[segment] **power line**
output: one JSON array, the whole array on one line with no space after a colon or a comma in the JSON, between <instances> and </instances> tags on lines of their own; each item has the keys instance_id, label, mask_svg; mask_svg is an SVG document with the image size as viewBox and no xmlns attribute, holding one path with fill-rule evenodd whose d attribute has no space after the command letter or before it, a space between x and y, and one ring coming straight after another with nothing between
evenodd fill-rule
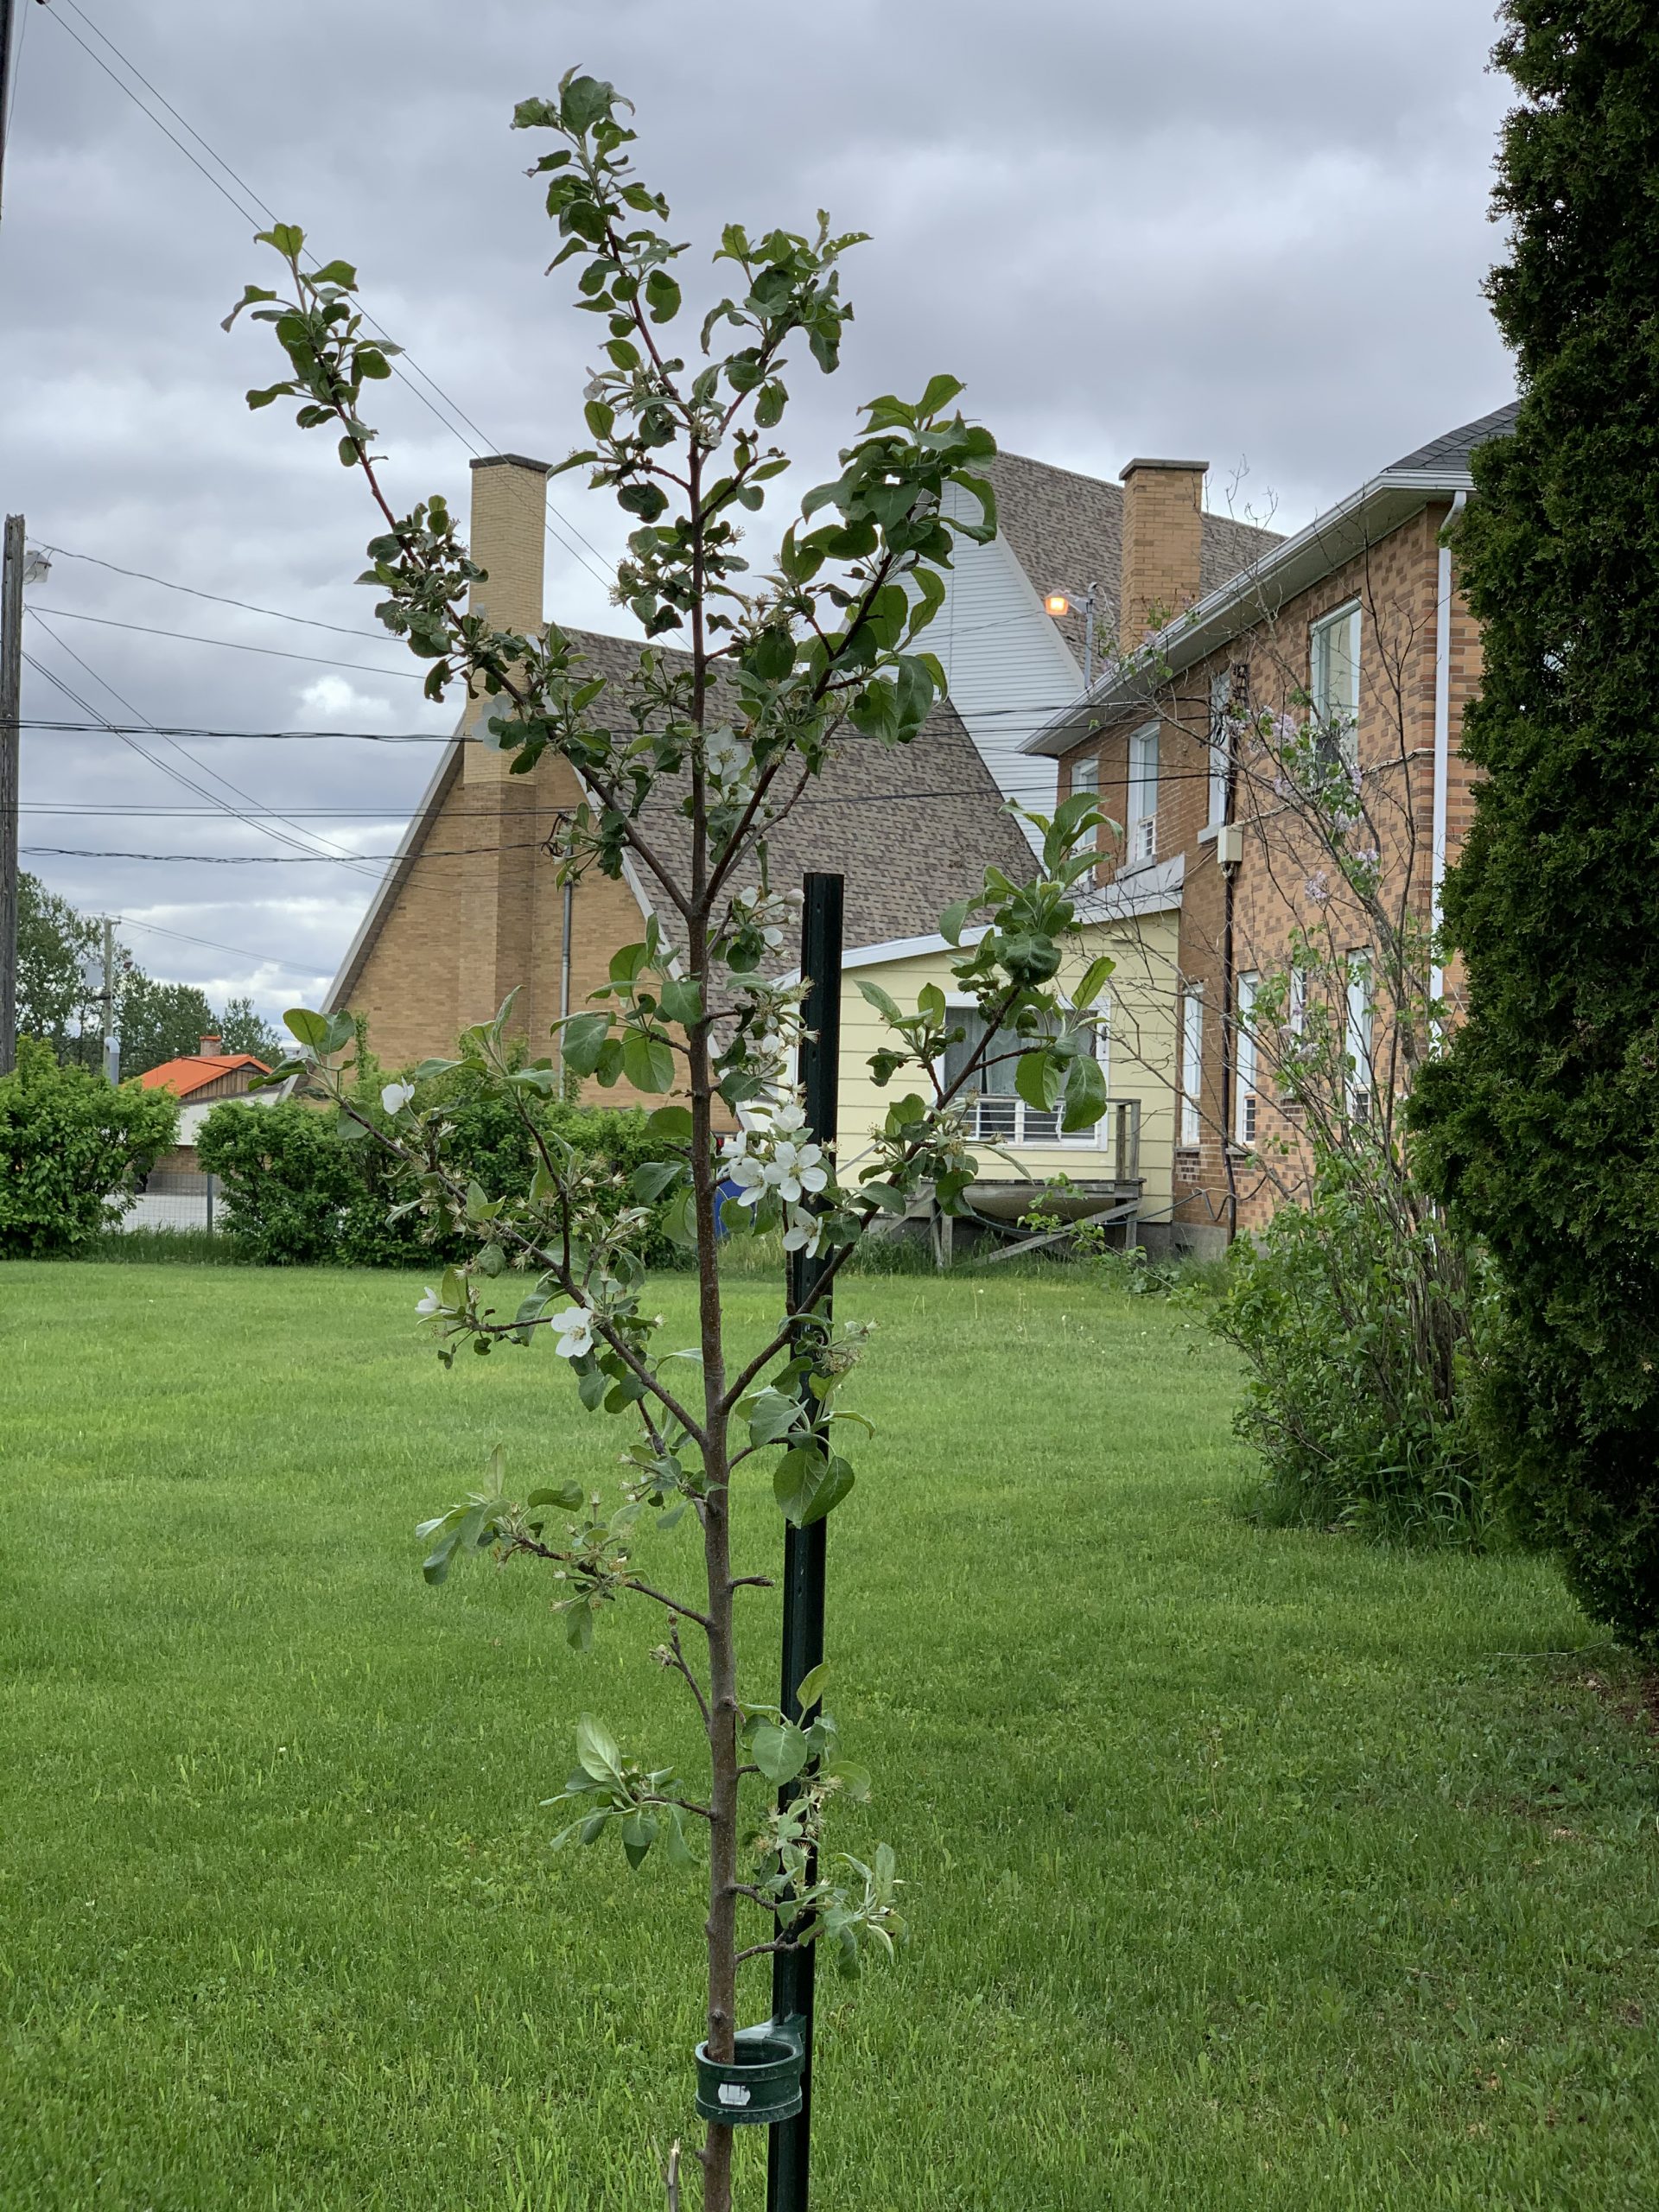
<instances>
[{"instance_id":1,"label":"power line","mask_svg":"<svg viewBox=\"0 0 1659 2212\"><path fill-rule=\"evenodd\" d=\"M60 546L42 543L40 550L53 556L76 559L134 580L143 581L172 591L273 619L378 643L392 642L386 632L349 627L282 610L267 607L126 568L101 558Z\"/></svg>"},{"instance_id":2,"label":"power line","mask_svg":"<svg viewBox=\"0 0 1659 2212\"><path fill-rule=\"evenodd\" d=\"M181 632L151 624L139 624L54 607L32 609L40 613L137 633L238 651L264 657L275 657L404 680L425 681L420 671L345 662L338 659L193 633Z\"/></svg>"},{"instance_id":3,"label":"power line","mask_svg":"<svg viewBox=\"0 0 1659 2212\"><path fill-rule=\"evenodd\" d=\"M227 802L222 801L200 784L158 759L138 742L131 732L119 731L113 733L119 736L122 743L170 779L207 800L221 811L260 833L306 851L315 850L312 842L292 823L285 825L297 833L294 836L283 837L280 831L270 829L263 823L250 818ZM60 651L66 653L130 713L137 715L139 711L57 635L41 618L40 610L29 605L27 610ZM259 803L223 775L197 760L171 737L156 732L170 747L194 768L252 806L257 807ZM50 671L46 669L31 656L25 656L31 665L88 714L96 712ZM359 873L372 874L373 870L360 867Z\"/></svg>"},{"instance_id":4,"label":"power line","mask_svg":"<svg viewBox=\"0 0 1659 2212\"><path fill-rule=\"evenodd\" d=\"M110 918L123 927L140 930L181 942L229 953L298 976L311 976L318 973L316 969L282 960L273 956L226 944L173 930L130 916L117 914Z\"/></svg>"},{"instance_id":5,"label":"power line","mask_svg":"<svg viewBox=\"0 0 1659 2212\"><path fill-rule=\"evenodd\" d=\"M405 348L394 366L402 372L408 389L446 429L475 456L492 448L492 442ZM271 225L276 220L270 207L148 79L74 0L62 0L123 66L180 124ZM252 214L80 36L61 15L54 11L54 19L244 219L259 227L259 215ZM604 558L574 524L561 515L557 529L547 516L544 490L543 528L608 590L613 580L594 566L564 532L568 531L601 561ZM481 449L447 418L406 372L413 372L446 408L482 442ZM359 299L359 307L369 326L385 340L390 335Z\"/></svg>"}]
</instances>

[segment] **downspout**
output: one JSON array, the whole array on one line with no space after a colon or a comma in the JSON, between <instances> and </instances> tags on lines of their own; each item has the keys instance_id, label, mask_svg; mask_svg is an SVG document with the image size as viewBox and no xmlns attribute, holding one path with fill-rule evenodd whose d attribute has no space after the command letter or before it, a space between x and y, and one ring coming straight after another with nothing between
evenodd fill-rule
<instances>
[{"instance_id":1,"label":"downspout","mask_svg":"<svg viewBox=\"0 0 1659 2212\"><path fill-rule=\"evenodd\" d=\"M1222 1064L1221 1106L1222 1154L1227 1185L1227 1242L1230 1246L1238 1236L1238 1199L1234 1156L1234 1109L1235 886L1236 868L1230 861L1224 865L1223 1002L1221 1012ZM1224 826L1231 828L1236 814L1237 766L1234 722L1230 710L1227 724L1227 768Z\"/></svg>"},{"instance_id":2,"label":"downspout","mask_svg":"<svg viewBox=\"0 0 1659 2212\"><path fill-rule=\"evenodd\" d=\"M1452 552L1446 537L1466 504L1466 493L1457 492L1440 535L1438 553L1434 731L1431 861L1430 926L1433 953L1429 973L1430 1001L1440 999L1444 978L1437 946L1442 918L1442 895L1447 855L1450 733L1451 639L1452 584Z\"/></svg>"}]
</instances>

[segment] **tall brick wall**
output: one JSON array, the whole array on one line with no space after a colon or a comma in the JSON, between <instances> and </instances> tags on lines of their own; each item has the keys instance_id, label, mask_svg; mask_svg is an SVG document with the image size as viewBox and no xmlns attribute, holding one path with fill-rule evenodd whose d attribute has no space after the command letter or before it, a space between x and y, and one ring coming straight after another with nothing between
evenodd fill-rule
<instances>
[{"instance_id":1,"label":"tall brick wall","mask_svg":"<svg viewBox=\"0 0 1659 2212\"><path fill-rule=\"evenodd\" d=\"M1251 711L1305 716L1311 626L1351 601L1361 605L1361 671L1357 746L1365 803L1377 830L1382 897L1390 910L1428 921L1431 875L1439 532L1448 511L1443 501L1418 514L1174 681L1157 702L1127 715L1065 758L1061 788L1069 788L1072 763L1096 755L1104 810L1119 823L1127 817L1128 737L1151 718L1160 723L1159 861L1184 855L1179 960L1182 980L1202 985L1205 1011L1200 1144L1175 1154L1176 1219L1201 1232L1236 1216L1240 1228L1259 1225L1305 1173L1300 1130L1276 1105L1265 1054L1260 1071L1257 1150L1223 1142L1224 876L1207 829L1211 683L1219 674L1243 690ZM1314 929L1337 951L1366 948L1375 932L1371 918L1341 890L1315 831L1275 791L1272 765L1259 754L1239 769L1233 811L1245 835L1232 895L1233 975L1286 968L1295 929ZM1481 666L1478 630L1454 588L1450 621L1450 771L1448 778L1448 856L1454 859L1470 827L1471 773L1457 750L1464 706L1478 688ZM1126 868L1121 837L1103 834L1103 880ZM1399 1042L1384 1035L1379 1017L1376 1053L1385 1060ZM1446 987L1455 1001L1456 969Z\"/></svg>"},{"instance_id":2,"label":"tall brick wall","mask_svg":"<svg viewBox=\"0 0 1659 2212\"><path fill-rule=\"evenodd\" d=\"M568 763L548 753L527 775L512 775L509 759L475 735L499 705L480 698L467 708L461 744L346 1000L367 1019L372 1049L389 1068L450 1052L461 1028L491 1017L515 988L514 1025L542 1053L561 1010L565 896L545 844L561 817L581 803L580 785ZM474 461L471 548L487 578L473 588L472 607L499 625L529 630L542 626L546 467L511 454ZM641 910L629 886L591 873L571 893L569 1011L579 1011L607 977L613 952L644 934ZM598 1095L608 1104L640 1103L626 1085Z\"/></svg>"}]
</instances>

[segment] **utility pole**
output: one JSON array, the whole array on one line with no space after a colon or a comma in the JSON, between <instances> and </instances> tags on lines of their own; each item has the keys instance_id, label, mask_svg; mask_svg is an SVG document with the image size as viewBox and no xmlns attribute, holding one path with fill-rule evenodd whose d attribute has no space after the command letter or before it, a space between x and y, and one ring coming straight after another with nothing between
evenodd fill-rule
<instances>
[{"instance_id":1,"label":"utility pole","mask_svg":"<svg viewBox=\"0 0 1659 2212\"><path fill-rule=\"evenodd\" d=\"M3 175L7 124L11 104L13 67L14 0L0 0L0 206L3 200Z\"/></svg>"},{"instance_id":2,"label":"utility pole","mask_svg":"<svg viewBox=\"0 0 1659 2212\"><path fill-rule=\"evenodd\" d=\"M120 1039L117 1028L116 1003L117 951L112 918L103 918L103 1074L112 1087L119 1083Z\"/></svg>"},{"instance_id":3,"label":"utility pole","mask_svg":"<svg viewBox=\"0 0 1659 2212\"><path fill-rule=\"evenodd\" d=\"M837 874L810 874L804 876L801 973L805 981L800 1069L808 1139L829 1148L836 1136L844 879ZM796 2022L804 2050L800 2111L769 2128L767 2212L807 2212L811 2107L811 2073L816 1945L773 1955L772 2020ZM783 1586L782 1708L786 1719L797 1719L797 1687L823 1658L827 1523L822 1520L804 1529L786 1528ZM791 1313L798 1314L830 1261L796 1252L789 1256L788 1302ZM810 1318L797 1325L798 1346L830 1324L831 1294L827 1289ZM785 1784L779 1801L787 1804L795 1789ZM806 1881L817 1879L816 1859L807 1867ZM799 1719L808 1726L817 1707Z\"/></svg>"},{"instance_id":4,"label":"utility pole","mask_svg":"<svg viewBox=\"0 0 1659 2212\"><path fill-rule=\"evenodd\" d=\"M22 601L26 522L21 514L5 518L3 570L0 574L0 1075L10 1074L16 1064L19 861L18 849Z\"/></svg>"}]
</instances>

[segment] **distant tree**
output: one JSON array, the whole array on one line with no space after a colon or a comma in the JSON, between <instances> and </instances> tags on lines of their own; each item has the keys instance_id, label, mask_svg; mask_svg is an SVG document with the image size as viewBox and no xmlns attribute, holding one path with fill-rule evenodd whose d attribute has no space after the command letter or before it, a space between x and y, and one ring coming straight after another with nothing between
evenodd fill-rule
<instances>
[{"instance_id":1,"label":"distant tree","mask_svg":"<svg viewBox=\"0 0 1659 2212\"><path fill-rule=\"evenodd\" d=\"M257 1013L251 1000L245 996L229 1000L215 1027L227 1053L250 1053L271 1066L287 1055L289 1041L281 1036Z\"/></svg>"},{"instance_id":2,"label":"distant tree","mask_svg":"<svg viewBox=\"0 0 1659 2212\"><path fill-rule=\"evenodd\" d=\"M1446 888L1447 931L1467 962L1470 1017L1445 1061L1425 1073L1417 1109L1440 1185L1457 1215L1488 1242L1503 1279L1503 1331L1484 1401L1491 1444L1522 1526L1556 1551L1585 1607L1632 1644L1659 1654L1659 352L1654 346L1654 301L1659 295L1659 13L1628 0L1510 0L1497 57L1522 94L1505 128L1496 208L1512 227L1513 255L1490 283L1497 319L1519 363L1522 400L1513 435L1481 449L1460 544L1464 587L1484 630L1484 692L1465 721L1464 748L1480 774L1471 836Z\"/></svg>"},{"instance_id":3,"label":"distant tree","mask_svg":"<svg viewBox=\"0 0 1659 2212\"><path fill-rule=\"evenodd\" d=\"M17 1032L48 1044L60 1060L84 1059L83 1034L92 1036L95 1058L99 1026L96 998L89 988L87 963L97 957L99 948L99 926L64 899L46 890L37 879L26 872L19 877L17 1008Z\"/></svg>"},{"instance_id":4,"label":"distant tree","mask_svg":"<svg viewBox=\"0 0 1659 2212\"><path fill-rule=\"evenodd\" d=\"M140 1075L171 1058L197 1052L202 1036L219 1033L219 1020L205 995L196 986L157 982L135 968L126 979L120 1006L119 1027L122 1043L121 1070L123 1078Z\"/></svg>"}]
</instances>

